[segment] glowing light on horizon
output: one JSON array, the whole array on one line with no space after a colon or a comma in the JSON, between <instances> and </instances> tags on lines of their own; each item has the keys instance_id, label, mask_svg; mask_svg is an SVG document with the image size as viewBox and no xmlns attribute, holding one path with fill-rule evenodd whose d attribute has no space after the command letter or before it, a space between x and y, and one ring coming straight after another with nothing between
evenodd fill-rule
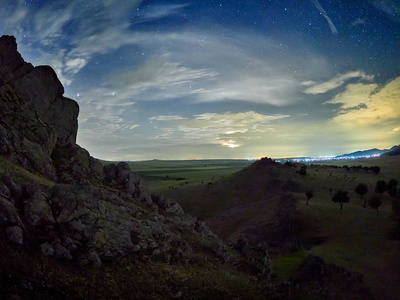
<instances>
[{"instance_id":1,"label":"glowing light on horizon","mask_svg":"<svg viewBox=\"0 0 400 300\"><path fill-rule=\"evenodd\" d=\"M241 145L235 144L235 141L231 140L228 141L223 143L222 145L230 148L236 148L240 146Z\"/></svg>"}]
</instances>

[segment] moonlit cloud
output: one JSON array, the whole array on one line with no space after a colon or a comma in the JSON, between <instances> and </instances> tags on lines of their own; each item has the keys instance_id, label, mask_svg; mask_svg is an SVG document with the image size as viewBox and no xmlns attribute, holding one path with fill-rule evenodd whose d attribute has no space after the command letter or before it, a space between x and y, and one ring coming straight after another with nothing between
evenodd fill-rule
<instances>
[{"instance_id":1,"label":"moonlit cloud","mask_svg":"<svg viewBox=\"0 0 400 300\"><path fill-rule=\"evenodd\" d=\"M400 117L400 77L399 77L381 87L376 84L358 84L348 85L343 93L339 94L333 99L325 103L328 104L341 104L337 116L334 117L333 121L344 126L355 127L365 125L384 123L387 120L394 119Z\"/></svg>"},{"instance_id":2,"label":"moonlit cloud","mask_svg":"<svg viewBox=\"0 0 400 300\"><path fill-rule=\"evenodd\" d=\"M374 76L365 74L365 72L361 71L352 71L345 74L340 74L336 76L330 80L322 83L317 83L313 84L313 82L309 81L303 82L303 85L310 86L304 92L304 93L313 95L325 93L341 86L347 81L355 78L359 78L363 80L370 81L374 79Z\"/></svg>"},{"instance_id":3,"label":"moonlit cloud","mask_svg":"<svg viewBox=\"0 0 400 300\"><path fill-rule=\"evenodd\" d=\"M81 58L74 58L76 59L71 59L66 61L65 64L65 72L67 72L78 73L87 63L87 61L85 59Z\"/></svg>"}]
</instances>

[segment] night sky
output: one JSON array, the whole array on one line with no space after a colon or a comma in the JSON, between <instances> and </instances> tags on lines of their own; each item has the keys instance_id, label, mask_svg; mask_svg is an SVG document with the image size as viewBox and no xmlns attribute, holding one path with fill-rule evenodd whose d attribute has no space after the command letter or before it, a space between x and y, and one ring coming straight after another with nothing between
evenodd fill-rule
<instances>
[{"instance_id":1,"label":"night sky","mask_svg":"<svg viewBox=\"0 0 400 300\"><path fill-rule=\"evenodd\" d=\"M23 58L35 65L47 64L54 68L65 88L65 94L80 104L78 143L89 151L94 157L111 160L229 158L243 158L339 155L345 153L373 148L389 148L400 143L400 1L350 0L203 1L199 0L156 1L92 0L38 1L0 0L0 34L15 35Z\"/></svg>"}]
</instances>

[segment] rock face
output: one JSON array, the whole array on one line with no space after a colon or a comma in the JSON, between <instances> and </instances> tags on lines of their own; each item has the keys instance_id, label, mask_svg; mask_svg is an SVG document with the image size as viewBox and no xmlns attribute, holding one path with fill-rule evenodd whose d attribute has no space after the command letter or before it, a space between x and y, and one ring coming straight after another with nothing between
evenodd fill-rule
<instances>
[{"instance_id":1,"label":"rock face","mask_svg":"<svg viewBox=\"0 0 400 300\"><path fill-rule=\"evenodd\" d=\"M1 101L0 120L0 154L12 162L32 172L37 172L52 180L57 180L57 173L54 163L51 158L51 154L58 149L67 147L72 148L76 146L77 120L79 108L76 102L62 96L64 89L52 68L48 66L34 67L30 64L25 62L17 51L17 45L14 37L4 36L0 40L0 97Z\"/></svg>"},{"instance_id":2,"label":"rock face","mask_svg":"<svg viewBox=\"0 0 400 300\"><path fill-rule=\"evenodd\" d=\"M0 201L0 234L11 243L21 245L27 249L39 249L45 255L86 265L101 266L102 260L132 253L169 262L184 256L192 248L181 236L182 231L213 242L219 252L221 247L219 240L204 223L184 213L179 204L156 195L148 195L143 187L139 177L131 171L127 163L111 164L104 167L85 150L76 144L76 138L78 126L77 120L79 108L76 102L63 96L64 90L53 69L48 66L34 67L24 61L18 52L15 37L3 36L0 40Z\"/></svg>"}]
</instances>

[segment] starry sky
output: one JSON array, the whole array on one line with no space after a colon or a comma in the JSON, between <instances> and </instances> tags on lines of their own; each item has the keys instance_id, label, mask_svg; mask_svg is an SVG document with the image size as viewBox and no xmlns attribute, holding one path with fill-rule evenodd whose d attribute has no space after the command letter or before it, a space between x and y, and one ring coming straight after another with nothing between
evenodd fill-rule
<instances>
[{"instance_id":1,"label":"starry sky","mask_svg":"<svg viewBox=\"0 0 400 300\"><path fill-rule=\"evenodd\" d=\"M44 1L0 0L0 34L15 35L23 58L35 65L52 65L65 88L65 95L80 104L78 143L95 157L110 160L181 159L220 158L245 158L337 155L372 148L389 148L400 143L400 0L249 0L245 1L159 0L70 0Z\"/></svg>"}]
</instances>

